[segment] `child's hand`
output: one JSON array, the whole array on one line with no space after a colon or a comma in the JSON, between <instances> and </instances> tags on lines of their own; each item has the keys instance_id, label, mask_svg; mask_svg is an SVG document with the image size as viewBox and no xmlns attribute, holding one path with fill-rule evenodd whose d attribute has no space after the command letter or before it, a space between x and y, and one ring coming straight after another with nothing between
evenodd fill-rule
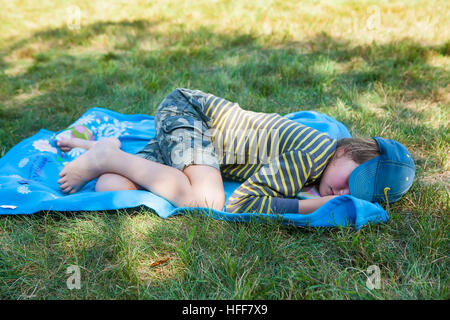
<instances>
[{"instance_id":1,"label":"child's hand","mask_svg":"<svg viewBox=\"0 0 450 320\"><path fill-rule=\"evenodd\" d=\"M299 211L297 211L301 214L308 214L313 212L319 208L321 206L332 199L339 196L340 195L329 195L327 196L319 197L319 198L303 200L299 200Z\"/></svg>"}]
</instances>

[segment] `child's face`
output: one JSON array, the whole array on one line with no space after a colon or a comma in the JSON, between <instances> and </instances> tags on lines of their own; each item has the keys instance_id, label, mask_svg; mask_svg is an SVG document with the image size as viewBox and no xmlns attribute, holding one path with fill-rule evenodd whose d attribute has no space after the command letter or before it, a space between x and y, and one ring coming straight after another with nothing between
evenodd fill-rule
<instances>
[{"instance_id":1,"label":"child's face","mask_svg":"<svg viewBox=\"0 0 450 320\"><path fill-rule=\"evenodd\" d=\"M359 164L355 162L346 156L342 156L343 152L342 150L338 150L337 153L338 158L334 159L331 163L328 164L324 172L320 182L319 189L320 196L335 195L341 195L350 194L348 184L350 175L352 172Z\"/></svg>"}]
</instances>

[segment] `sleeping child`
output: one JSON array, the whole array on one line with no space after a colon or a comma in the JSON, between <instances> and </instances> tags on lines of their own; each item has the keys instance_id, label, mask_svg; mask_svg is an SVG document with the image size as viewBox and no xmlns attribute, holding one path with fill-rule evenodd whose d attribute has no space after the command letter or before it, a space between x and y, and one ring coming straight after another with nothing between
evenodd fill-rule
<instances>
[{"instance_id":1,"label":"sleeping child","mask_svg":"<svg viewBox=\"0 0 450 320\"><path fill-rule=\"evenodd\" d=\"M180 207L205 207L235 213L245 212L266 213L311 213L331 199L343 195L350 195L372 202L396 202L411 188L415 173L414 161L406 147L396 141L379 137L332 139L326 134L276 114L261 113L244 110L237 103L197 90L177 88L162 101L155 113L156 136L137 154L122 152L120 140L113 138L106 138L95 142L78 138L59 139L57 145L63 152L75 147L85 148L86 152L65 166L58 181L61 191L70 194L77 192L90 180L97 178L96 191L131 190L145 189L165 198L174 205ZM228 199L226 205L222 178L242 182ZM300 191L306 192L307 197L298 198ZM315 197L313 186L317 186Z\"/></svg>"}]
</instances>

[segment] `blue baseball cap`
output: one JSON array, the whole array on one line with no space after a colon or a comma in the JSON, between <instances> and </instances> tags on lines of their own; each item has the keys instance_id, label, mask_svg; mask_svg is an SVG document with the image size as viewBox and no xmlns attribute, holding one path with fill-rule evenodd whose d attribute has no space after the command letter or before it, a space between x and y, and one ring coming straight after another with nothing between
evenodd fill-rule
<instances>
[{"instance_id":1,"label":"blue baseball cap","mask_svg":"<svg viewBox=\"0 0 450 320\"><path fill-rule=\"evenodd\" d=\"M389 203L396 202L408 191L412 184L415 176L415 165L411 155L405 146L396 141L379 137L373 137L379 146L380 155L357 166L352 172L349 178L349 189L351 195L361 199L373 202L385 203L387 197Z\"/></svg>"}]
</instances>

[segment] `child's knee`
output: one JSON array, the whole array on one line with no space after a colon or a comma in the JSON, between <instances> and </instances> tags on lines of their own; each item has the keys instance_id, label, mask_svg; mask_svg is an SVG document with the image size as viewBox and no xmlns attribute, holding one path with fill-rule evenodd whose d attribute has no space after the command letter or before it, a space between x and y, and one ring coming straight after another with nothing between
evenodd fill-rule
<instances>
[{"instance_id":1,"label":"child's knee","mask_svg":"<svg viewBox=\"0 0 450 320\"><path fill-rule=\"evenodd\" d=\"M225 197L224 192L220 192L219 190L201 190L192 188L187 192L182 192L179 194L178 201L175 205L179 207L203 207L210 208L216 210L222 211L224 207L225 203Z\"/></svg>"},{"instance_id":2,"label":"child's knee","mask_svg":"<svg viewBox=\"0 0 450 320\"><path fill-rule=\"evenodd\" d=\"M217 210L223 210L225 202L225 196L222 178L219 170L207 165L193 165L185 168L183 171L189 181L189 187L185 190L183 203L190 207L205 207Z\"/></svg>"},{"instance_id":3,"label":"child's knee","mask_svg":"<svg viewBox=\"0 0 450 320\"><path fill-rule=\"evenodd\" d=\"M215 210L222 211L224 208L225 202L225 198L224 194L217 193L212 195L207 195L204 200L204 201L207 206L208 207Z\"/></svg>"},{"instance_id":4,"label":"child's knee","mask_svg":"<svg viewBox=\"0 0 450 320\"><path fill-rule=\"evenodd\" d=\"M223 191L219 190L208 190L204 189L202 190L198 190L196 193L196 200L198 204L199 202L199 206L204 207L210 208L215 210L222 211L224 207L225 203L225 196Z\"/></svg>"},{"instance_id":5,"label":"child's knee","mask_svg":"<svg viewBox=\"0 0 450 320\"><path fill-rule=\"evenodd\" d=\"M108 191L131 190L137 190L137 186L133 182L126 178L116 174L107 173L100 176L97 181L95 188L96 192Z\"/></svg>"}]
</instances>

